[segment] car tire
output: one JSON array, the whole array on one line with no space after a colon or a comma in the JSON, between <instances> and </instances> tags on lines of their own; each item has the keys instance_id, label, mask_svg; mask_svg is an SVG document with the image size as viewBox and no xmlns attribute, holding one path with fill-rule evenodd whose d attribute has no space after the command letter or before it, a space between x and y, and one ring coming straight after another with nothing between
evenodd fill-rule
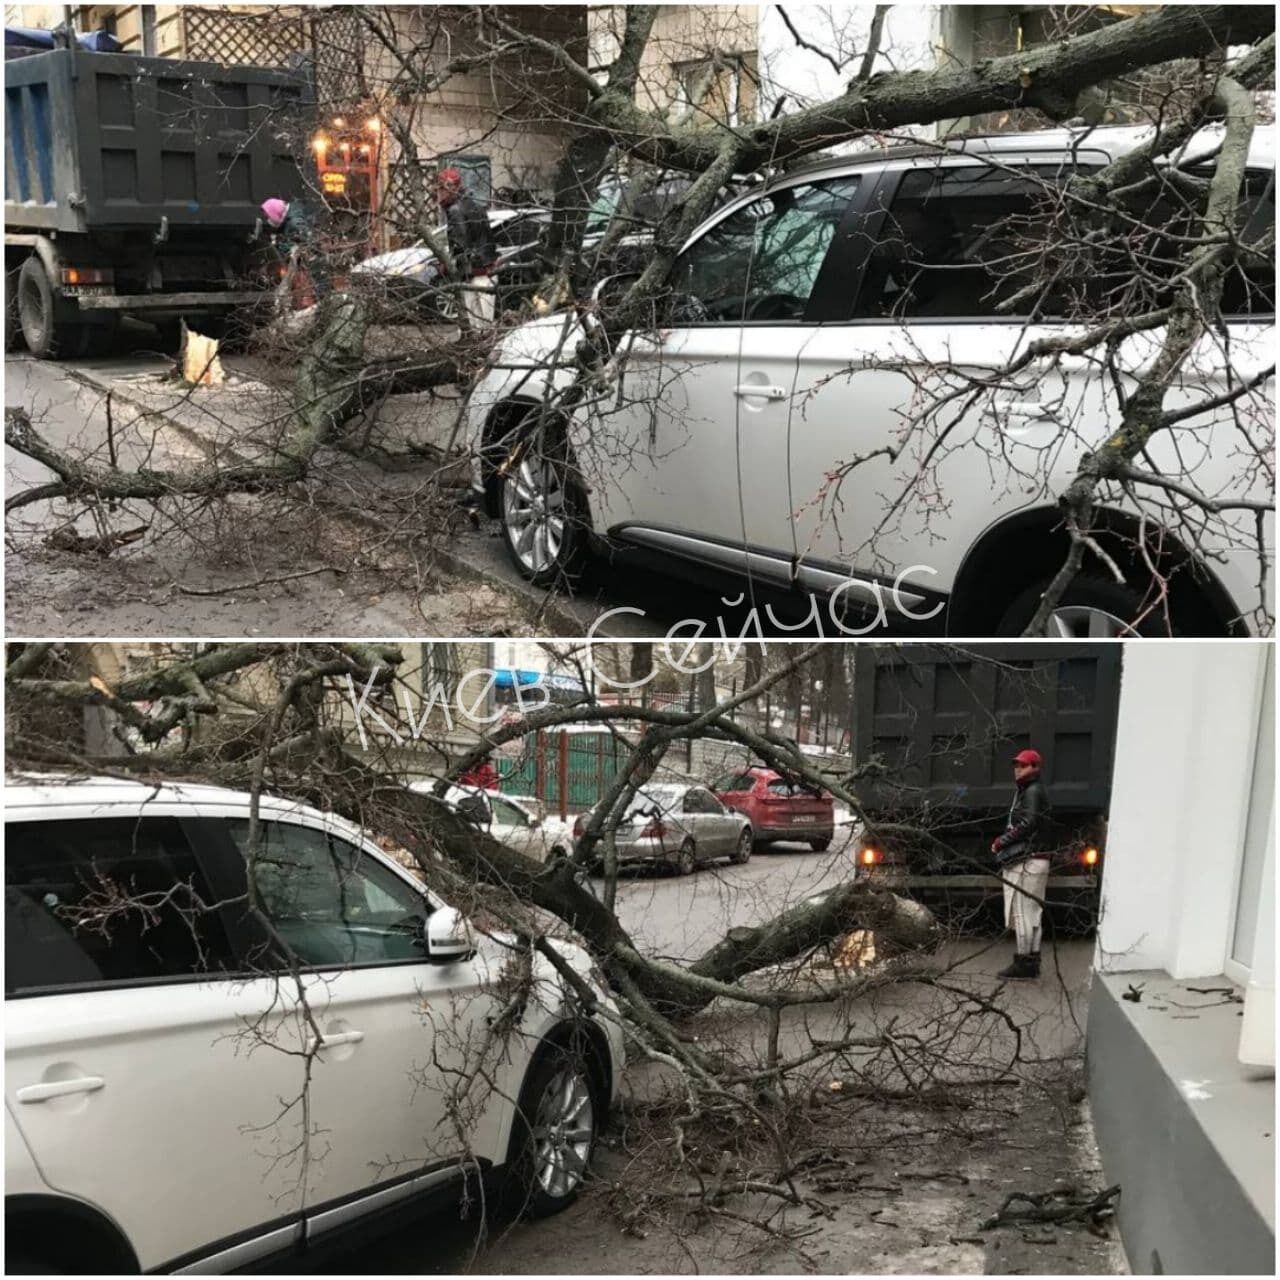
<instances>
[{"instance_id":1,"label":"car tire","mask_svg":"<svg viewBox=\"0 0 1280 1280\"><path fill-rule=\"evenodd\" d=\"M831 844L831 838L829 837L814 839L809 841L809 845L812 851L820 853L828 850Z\"/></svg>"},{"instance_id":2,"label":"car tire","mask_svg":"<svg viewBox=\"0 0 1280 1280\"><path fill-rule=\"evenodd\" d=\"M581 1037L577 1051L560 1044L548 1044L537 1054L521 1089L514 1122L507 1186L510 1207L527 1217L540 1218L561 1212L574 1202L588 1174L604 1111L585 1056L590 1051Z\"/></svg>"},{"instance_id":3,"label":"car tire","mask_svg":"<svg viewBox=\"0 0 1280 1280\"><path fill-rule=\"evenodd\" d=\"M87 349L90 336L87 326L59 321L56 316L56 302L51 283L43 263L37 256L31 255L23 261L18 273L17 301L19 321L23 339L30 353L40 359L53 359L65 356L73 357L84 354Z\"/></svg>"},{"instance_id":4,"label":"car tire","mask_svg":"<svg viewBox=\"0 0 1280 1280\"><path fill-rule=\"evenodd\" d=\"M734 851L730 856L730 862L734 865L742 865L749 862L753 848L753 835L750 829L746 828L742 832Z\"/></svg>"},{"instance_id":5,"label":"car tire","mask_svg":"<svg viewBox=\"0 0 1280 1280\"><path fill-rule=\"evenodd\" d=\"M697 862L696 847L692 839L686 838L681 844L674 863L674 869L677 874L682 876L691 874L696 870Z\"/></svg>"},{"instance_id":6,"label":"car tire","mask_svg":"<svg viewBox=\"0 0 1280 1280\"><path fill-rule=\"evenodd\" d=\"M581 576L587 552L587 504L575 476L575 464L562 424L551 423L518 428L519 437L504 461L511 464L499 479L498 497L499 520L506 549L522 575L538 586L573 583Z\"/></svg>"},{"instance_id":7,"label":"car tire","mask_svg":"<svg viewBox=\"0 0 1280 1280\"><path fill-rule=\"evenodd\" d=\"M1114 639L1135 633L1146 636L1167 635L1163 613L1156 611L1149 615L1132 631L1126 631L1124 626L1143 611L1143 596L1131 586L1087 574L1077 576L1066 588L1044 636L1060 639ZM1029 587L1012 602L996 626L995 634L999 636L1021 636L1034 616L1052 578L1046 578Z\"/></svg>"}]
</instances>

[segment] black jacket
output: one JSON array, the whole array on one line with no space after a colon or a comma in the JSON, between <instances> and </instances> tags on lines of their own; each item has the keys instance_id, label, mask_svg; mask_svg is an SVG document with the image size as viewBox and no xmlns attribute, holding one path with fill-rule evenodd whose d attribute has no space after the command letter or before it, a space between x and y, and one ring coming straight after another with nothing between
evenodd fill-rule
<instances>
[{"instance_id":1,"label":"black jacket","mask_svg":"<svg viewBox=\"0 0 1280 1280\"><path fill-rule=\"evenodd\" d=\"M1047 790L1038 775L1017 784L1005 831L997 838L996 862L1002 867L1045 853L1051 807Z\"/></svg>"},{"instance_id":2,"label":"black jacket","mask_svg":"<svg viewBox=\"0 0 1280 1280\"><path fill-rule=\"evenodd\" d=\"M497 256L497 251L486 213L479 203L466 194L462 194L446 207L446 225L450 253L453 258L457 277L466 281L492 267Z\"/></svg>"}]
</instances>

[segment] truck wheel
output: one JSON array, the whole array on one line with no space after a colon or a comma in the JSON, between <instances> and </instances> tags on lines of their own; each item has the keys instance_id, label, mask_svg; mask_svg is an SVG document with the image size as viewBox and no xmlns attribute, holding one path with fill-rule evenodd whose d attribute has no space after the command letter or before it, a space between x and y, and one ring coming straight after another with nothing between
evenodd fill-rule
<instances>
[{"instance_id":1,"label":"truck wheel","mask_svg":"<svg viewBox=\"0 0 1280 1280\"><path fill-rule=\"evenodd\" d=\"M151 322L157 333L157 349L162 353L177 356L181 354L182 329L182 320L158 319Z\"/></svg>"},{"instance_id":2,"label":"truck wheel","mask_svg":"<svg viewBox=\"0 0 1280 1280\"><path fill-rule=\"evenodd\" d=\"M9 352L20 348L23 341L17 299L19 275L19 268L6 269L5 280L5 351Z\"/></svg>"},{"instance_id":3,"label":"truck wheel","mask_svg":"<svg viewBox=\"0 0 1280 1280\"><path fill-rule=\"evenodd\" d=\"M815 852L824 852L830 847L831 841L831 837L825 837L809 840L810 849Z\"/></svg>"},{"instance_id":4,"label":"truck wheel","mask_svg":"<svg viewBox=\"0 0 1280 1280\"><path fill-rule=\"evenodd\" d=\"M55 318L55 300L51 283L39 257L31 256L24 260L18 274L17 305L22 334L28 348L37 358L47 359L84 354L88 337L85 326L59 321Z\"/></svg>"}]
</instances>

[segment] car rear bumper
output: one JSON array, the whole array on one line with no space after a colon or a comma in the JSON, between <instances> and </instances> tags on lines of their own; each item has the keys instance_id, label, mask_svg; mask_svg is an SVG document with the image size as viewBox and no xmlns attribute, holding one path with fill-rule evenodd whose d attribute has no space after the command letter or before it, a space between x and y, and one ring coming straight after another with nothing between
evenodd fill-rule
<instances>
[{"instance_id":1,"label":"car rear bumper","mask_svg":"<svg viewBox=\"0 0 1280 1280\"><path fill-rule=\"evenodd\" d=\"M680 842L669 840L663 841L653 838L642 838L617 842L618 865L631 863L654 862L674 863L679 857Z\"/></svg>"},{"instance_id":2,"label":"car rear bumper","mask_svg":"<svg viewBox=\"0 0 1280 1280\"><path fill-rule=\"evenodd\" d=\"M770 840L807 841L820 839L831 840L834 836L834 824L822 824L780 825L776 826L762 825L754 826L756 841Z\"/></svg>"}]
</instances>

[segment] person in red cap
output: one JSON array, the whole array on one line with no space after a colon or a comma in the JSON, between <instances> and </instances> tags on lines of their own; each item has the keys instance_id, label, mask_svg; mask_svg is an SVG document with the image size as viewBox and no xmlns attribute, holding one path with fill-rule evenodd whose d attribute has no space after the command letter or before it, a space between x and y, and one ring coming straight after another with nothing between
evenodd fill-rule
<instances>
[{"instance_id":1,"label":"person in red cap","mask_svg":"<svg viewBox=\"0 0 1280 1280\"><path fill-rule=\"evenodd\" d=\"M1027 749L1018 752L1013 761L1015 792L1005 829L991 844L1003 882L1005 922L1015 933L1015 953L1011 965L999 973L1001 978L1032 979L1040 977L1041 924L1051 859L1044 844L1051 807L1047 790L1041 778L1042 758L1036 750Z\"/></svg>"},{"instance_id":2,"label":"person in red cap","mask_svg":"<svg viewBox=\"0 0 1280 1280\"><path fill-rule=\"evenodd\" d=\"M462 298L466 316L472 328L485 329L493 325L495 310L495 297L491 276L497 256L497 252L486 209L465 190L461 171L451 167L440 170L437 175L437 196L446 218L446 232L456 280L463 282Z\"/></svg>"}]
</instances>

